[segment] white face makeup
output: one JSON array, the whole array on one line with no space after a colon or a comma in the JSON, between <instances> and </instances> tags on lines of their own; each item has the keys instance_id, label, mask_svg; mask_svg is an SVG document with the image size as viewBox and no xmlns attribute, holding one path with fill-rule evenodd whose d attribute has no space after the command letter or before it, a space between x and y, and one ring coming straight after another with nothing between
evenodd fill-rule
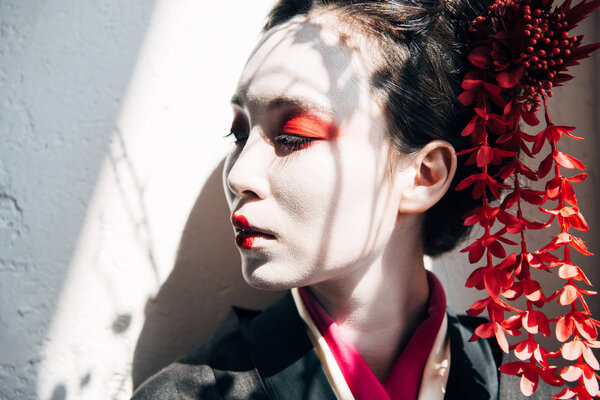
<instances>
[{"instance_id":1,"label":"white face makeup","mask_svg":"<svg viewBox=\"0 0 600 400\"><path fill-rule=\"evenodd\" d=\"M386 137L384 116L369 88L368 75L357 52L340 41L338 34L307 21L306 17L297 17L269 31L252 54L242 73L234 98L234 119L231 130L237 141L225 162L224 185L237 236L236 241L241 254L244 277L251 286L267 289L283 289L308 285L361 272L379 260L395 228L403 183L410 180L410 176L390 178L389 145Z\"/></svg>"}]
</instances>

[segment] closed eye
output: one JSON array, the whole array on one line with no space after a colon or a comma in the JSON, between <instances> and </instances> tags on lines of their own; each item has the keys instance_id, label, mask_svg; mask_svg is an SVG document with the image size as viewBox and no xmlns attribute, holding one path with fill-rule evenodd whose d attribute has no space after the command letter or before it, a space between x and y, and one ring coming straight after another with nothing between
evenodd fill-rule
<instances>
[{"instance_id":1,"label":"closed eye","mask_svg":"<svg viewBox=\"0 0 600 400\"><path fill-rule=\"evenodd\" d=\"M298 150L307 147L311 143L317 139L315 138L307 137L285 133L282 133L275 138L275 141L289 150Z\"/></svg>"},{"instance_id":2,"label":"closed eye","mask_svg":"<svg viewBox=\"0 0 600 400\"><path fill-rule=\"evenodd\" d=\"M232 131L228 134L224 136L226 137L233 136L235 139L235 143L238 144L247 140L248 136L248 134L237 131Z\"/></svg>"}]
</instances>

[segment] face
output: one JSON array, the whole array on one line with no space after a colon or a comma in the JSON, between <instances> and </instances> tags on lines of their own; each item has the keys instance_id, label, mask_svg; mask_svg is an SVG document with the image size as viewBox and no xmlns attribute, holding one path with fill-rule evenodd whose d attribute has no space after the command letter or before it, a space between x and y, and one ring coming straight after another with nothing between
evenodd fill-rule
<instances>
[{"instance_id":1,"label":"face","mask_svg":"<svg viewBox=\"0 0 600 400\"><path fill-rule=\"evenodd\" d=\"M400 173L390 175L390 147L385 131L385 118L369 87L369 75L357 52L341 40L339 35L301 17L296 18L267 32L247 62L232 100L234 113L231 131L236 140L225 164L224 185L241 256L244 277L251 286L267 289L282 289L309 285L361 272L381 259L396 225L403 184L410 179ZM402 156L395 156L394 171L402 171Z\"/></svg>"}]
</instances>

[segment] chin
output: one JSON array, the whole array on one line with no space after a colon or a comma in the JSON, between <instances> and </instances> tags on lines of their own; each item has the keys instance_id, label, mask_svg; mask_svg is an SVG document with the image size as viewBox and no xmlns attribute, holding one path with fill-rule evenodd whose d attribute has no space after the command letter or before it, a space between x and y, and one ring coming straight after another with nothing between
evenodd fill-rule
<instances>
[{"instance_id":1,"label":"chin","mask_svg":"<svg viewBox=\"0 0 600 400\"><path fill-rule=\"evenodd\" d=\"M242 260L242 271L244 280L252 287L260 290L275 291L288 290L292 288L306 285L304 276L299 276L294 272L298 271L294 267L287 265L282 265L268 262L258 265Z\"/></svg>"}]
</instances>

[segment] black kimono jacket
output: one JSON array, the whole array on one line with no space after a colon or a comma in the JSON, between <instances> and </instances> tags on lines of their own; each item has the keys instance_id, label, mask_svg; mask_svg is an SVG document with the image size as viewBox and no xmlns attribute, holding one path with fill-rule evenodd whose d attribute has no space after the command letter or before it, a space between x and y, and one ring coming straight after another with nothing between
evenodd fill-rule
<instances>
[{"instance_id":1,"label":"black kimono jacket","mask_svg":"<svg viewBox=\"0 0 600 400\"><path fill-rule=\"evenodd\" d=\"M336 399L319 359L305 330L304 323L298 313L290 292L263 312L235 308L219 328L210 342L161 371L145 382L133 395L134 400L149 399L283 399L287 400ZM481 322L480 318L448 314L448 333L450 337L450 370L444 400L467 400L498 399L499 379L497 367L501 357L499 349L485 340L467 342L476 326Z\"/></svg>"}]
</instances>

